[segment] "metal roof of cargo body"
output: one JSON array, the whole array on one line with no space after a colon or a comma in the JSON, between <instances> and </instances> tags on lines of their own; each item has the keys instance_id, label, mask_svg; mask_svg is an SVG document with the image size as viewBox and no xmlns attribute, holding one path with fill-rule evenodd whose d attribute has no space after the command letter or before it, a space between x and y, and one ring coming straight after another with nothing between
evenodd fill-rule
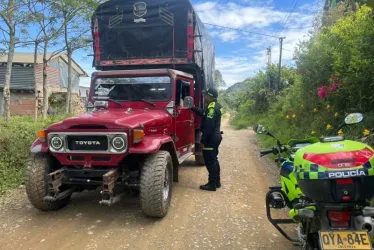
<instances>
[{"instance_id":1,"label":"metal roof of cargo body","mask_svg":"<svg viewBox=\"0 0 374 250\"><path fill-rule=\"evenodd\" d=\"M111 0L99 5L92 18L93 28L97 17L100 49L100 60L115 60L156 58L187 58L187 18L188 12L194 10L189 0ZM175 38L173 45L173 37Z\"/></svg>"},{"instance_id":2,"label":"metal roof of cargo body","mask_svg":"<svg viewBox=\"0 0 374 250\"><path fill-rule=\"evenodd\" d=\"M166 68L172 68L193 74L202 88L209 88L214 84L215 52L214 44L212 40L189 0L111 0L99 5L92 17L93 50L94 54L92 66L101 71L145 69ZM171 25L166 22L175 19L174 27L175 33L173 36L173 30ZM170 13L174 18L170 19ZM173 44L173 37L176 37Z\"/></svg>"},{"instance_id":3,"label":"metal roof of cargo body","mask_svg":"<svg viewBox=\"0 0 374 250\"><path fill-rule=\"evenodd\" d=\"M92 73L92 76L104 76L119 75L123 74L124 75L134 75L139 74L143 75L148 74L146 75L155 74L171 74L174 79L176 75L185 77L193 79L193 75L181 71L170 69L140 69L138 70L123 70L103 71L97 71Z\"/></svg>"}]
</instances>

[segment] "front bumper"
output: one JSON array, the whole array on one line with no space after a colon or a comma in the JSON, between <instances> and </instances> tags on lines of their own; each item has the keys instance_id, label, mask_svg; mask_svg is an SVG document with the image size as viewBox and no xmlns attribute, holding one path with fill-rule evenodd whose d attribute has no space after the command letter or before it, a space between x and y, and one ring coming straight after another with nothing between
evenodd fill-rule
<instances>
[{"instance_id":1,"label":"front bumper","mask_svg":"<svg viewBox=\"0 0 374 250\"><path fill-rule=\"evenodd\" d=\"M80 132L76 131L62 132L48 131L48 144L49 150L63 166L82 166L86 168L90 168L93 166L109 166L116 167L125 158L128 153L129 149L128 131L100 131ZM120 150L116 150L113 145L113 139L120 137L124 141L123 146ZM56 137L61 141L62 147L58 148L53 147L51 141Z\"/></svg>"},{"instance_id":2,"label":"front bumper","mask_svg":"<svg viewBox=\"0 0 374 250\"><path fill-rule=\"evenodd\" d=\"M110 169L108 168L88 169L64 167L49 174L48 177L48 194L43 198L47 201L54 201L70 195L80 187L87 185L101 187L101 192L102 200L98 203L110 206L120 200L125 193L117 193L115 187L118 186L132 188L138 188L140 183L131 183L131 173L126 175L122 174L119 167ZM60 188L67 185L68 188L62 191Z\"/></svg>"},{"instance_id":3,"label":"front bumper","mask_svg":"<svg viewBox=\"0 0 374 250\"><path fill-rule=\"evenodd\" d=\"M106 154L96 154L92 153L88 154L76 153L52 153L60 163L61 165L66 166L82 166L85 168L91 168L94 166L99 166L114 167L118 166L121 161L129 154L127 152L123 154L112 154L114 155Z\"/></svg>"}]
</instances>

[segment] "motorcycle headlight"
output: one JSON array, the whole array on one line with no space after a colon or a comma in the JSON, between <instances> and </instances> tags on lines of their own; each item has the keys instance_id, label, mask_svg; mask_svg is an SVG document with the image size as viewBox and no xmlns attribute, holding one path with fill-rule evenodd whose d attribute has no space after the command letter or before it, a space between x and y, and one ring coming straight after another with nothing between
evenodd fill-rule
<instances>
[{"instance_id":1,"label":"motorcycle headlight","mask_svg":"<svg viewBox=\"0 0 374 250\"><path fill-rule=\"evenodd\" d=\"M62 139L58 136L55 136L50 139L50 144L53 149L57 151L61 149L62 149L62 148L64 144Z\"/></svg>"},{"instance_id":2,"label":"motorcycle headlight","mask_svg":"<svg viewBox=\"0 0 374 250\"><path fill-rule=\"evenodd\" d=\"M112 140L112 146L115 150L119 151L123 150L126 146L126 144L124 138L123 138L119 136L115 136Z\"/></svg>"}]
</instances>

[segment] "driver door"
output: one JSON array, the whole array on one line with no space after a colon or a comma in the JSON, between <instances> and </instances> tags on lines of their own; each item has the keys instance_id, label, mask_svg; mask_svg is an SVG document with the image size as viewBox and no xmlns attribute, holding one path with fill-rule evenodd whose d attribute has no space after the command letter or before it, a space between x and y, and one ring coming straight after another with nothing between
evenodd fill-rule
<instances>
[{"instance_id":1,"label":"driver door","mask_svg":"<svg viewBox=\"0 0 374 250\"><path fill-rule=\"evenodd\" d=\"M194 145L194 132L195 134L194 125L194 116L191 110L183 106L183 101L186 96L192 96L193 90L193 80L187 80L177 79L176 84L176 110L178 115L176 117L176 135L178 139L176 142L176 146L181 156L190 153L192 149L191 145Z\"/></svg>"}]
</instances>

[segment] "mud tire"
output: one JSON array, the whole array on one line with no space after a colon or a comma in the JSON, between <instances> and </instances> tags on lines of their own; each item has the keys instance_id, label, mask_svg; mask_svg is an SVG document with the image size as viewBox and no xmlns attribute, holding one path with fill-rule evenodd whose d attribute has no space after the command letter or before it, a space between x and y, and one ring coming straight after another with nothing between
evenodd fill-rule
<instances>
[{"instance_id":1,"label":"mud tire","mask_svg":"<svg viewBox=\"0 0 374 250\"><path fill-rule=\"evenodd\" d=\"M33 206L38 209L42 211L53 211L58 210L66 206L70 200L71 194L64 197L55 201L45 201L44 198L47 194L48 188L48 180L47 176L52 170L51 161L50 157L46 154L38 154L33 156L32 156L27 165L26 171L25 182L25 187L28 199Z\"/></svg>"},{"instance_id":2,"label":"mud tire","mask_svg":"<svg viewBox=\"0 0 374 250\"><path fill-rule=\"evenodd\" d=\"M204 159L202 155L195 155L195 159L196 165L200 166L204 166L205 164L205 163Z\"/></svg>"},{"instance_id":3,"label":"mud tire","mask_svg":"<svg viewBox=\"0 0 374 250\"><path fill-rule=\"evenodd\" d=\"M161 218L165 217L167 213L170 206L172 194L173 176L173 165L171 156L169 152L165 151L160 151L147 157L144 162L142 166L140 180L140 208L144 214L150 217Z\"/></svg>"}]
</instances>

